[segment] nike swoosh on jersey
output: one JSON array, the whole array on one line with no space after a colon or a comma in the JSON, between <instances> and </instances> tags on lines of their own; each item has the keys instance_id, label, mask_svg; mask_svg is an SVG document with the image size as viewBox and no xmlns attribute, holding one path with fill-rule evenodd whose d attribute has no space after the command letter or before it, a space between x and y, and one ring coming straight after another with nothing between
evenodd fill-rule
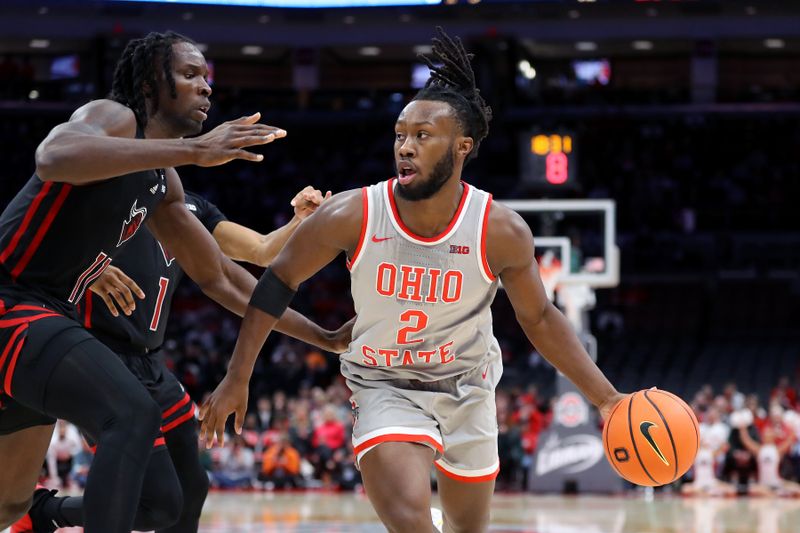
<instances>
[{"instance_id":1,"label":"nike swoosh on jersey","mask_svg":"<svg viewBox=\"0 0 800 533\"><path fill-rule=\"evenodd\" d=\"M394 238L392 237L381 237L383 238L376 237L378 236L374 234L372 237L372 242L378 243Z\"/></svg>"},{"instance_id":2,"label":"nike swoosh on jersey","mask_svg":"<svg viewBox=\"0 0 800 533\"><path fill-rule=\"evenodd\" d=\"M653 438L650 433L651 427L658 427L654 423L647 421L641 422L639 427L642 434L660 459L669 467L669 463L666 458L661 451Z\"/></svg>"}]
</instances>

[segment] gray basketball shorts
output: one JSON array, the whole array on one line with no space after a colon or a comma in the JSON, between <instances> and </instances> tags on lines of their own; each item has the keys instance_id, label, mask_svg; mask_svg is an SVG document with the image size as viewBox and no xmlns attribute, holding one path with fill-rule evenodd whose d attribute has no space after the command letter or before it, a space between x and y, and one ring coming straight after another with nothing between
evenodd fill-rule
<instances>
[{"instance_id":1,"label":"gray basketball shorts","mask_svg":"<svg viewBox=\"0 0 800 533\"><path fill-rule=\"evenodd\" d=\"M354 417L352 440L357 464L366 453L383 442L413 442L429 446L436 451L435 465L444 475L462 482L477 482L493 480L499 472L498 435L495 400L495 389L502 373L502 363L499 355L479 366L460 375L432 382L405 379L385 380L371 380L360 377L351 372L349 363L343 362L342 372L352 393L351 401Z\"/></svg>"}]
</instances>

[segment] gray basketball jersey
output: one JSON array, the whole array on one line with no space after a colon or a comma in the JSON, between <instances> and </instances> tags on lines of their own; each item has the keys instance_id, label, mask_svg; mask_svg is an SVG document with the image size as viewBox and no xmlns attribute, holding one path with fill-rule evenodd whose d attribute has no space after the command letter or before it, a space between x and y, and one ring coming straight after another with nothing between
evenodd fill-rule
<instances>
[{"instance_id":1,"label":"gray basketball jersey","mask_svg":"<svg viewBox=\"0 0 800 533\"><path fill-rule=\"evenodd\" d=\"M464 183L460 204L448 227L438 236L427 238L415 235L401 220L394 199L395 178L362 189L364 217L358 247L348 264L351 274L351 289L357 317L349 350L341 356L343 371L369 380L406 379L433 381L457 375L475 368L500 355L499 345L493 335L491 305L497 290L497 280L490 270L485 255L486 223L491 205L491 195Z\"/></svg>"}]
</instances>

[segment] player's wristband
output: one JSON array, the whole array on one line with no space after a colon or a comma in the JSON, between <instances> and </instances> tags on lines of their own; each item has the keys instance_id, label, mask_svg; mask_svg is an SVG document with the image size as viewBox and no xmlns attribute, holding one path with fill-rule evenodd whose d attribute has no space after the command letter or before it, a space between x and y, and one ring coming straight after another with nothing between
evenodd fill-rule
<instances>
[{"instance_id":1,"label":"player's wristband","mask_svg":"<svg viewBox=\"0 0 800 533\"><path fill-rule=\"evenodd\" d=\"M289 287L281 280L273 274L272 269L268 267L257 283L250 300L249 305L275 317L280 318L293 298L296 292Z\"/></svg>"}]
</instances>

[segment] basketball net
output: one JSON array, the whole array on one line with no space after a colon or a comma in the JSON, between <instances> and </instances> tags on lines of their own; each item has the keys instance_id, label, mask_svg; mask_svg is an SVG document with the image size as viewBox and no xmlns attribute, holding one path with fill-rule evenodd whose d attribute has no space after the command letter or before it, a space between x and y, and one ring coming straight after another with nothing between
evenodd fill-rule
<instances>
[{"instance_id":1,"label":"basketball net","mask_svg":"<svg viewBox=\"0 0 800 533\"><path fill-rule=\"evenodd\" d=\"M539 260L539 273L547 295L550 300L554 301L556 288L563 271L561 262L550 250L543 254Z\"/></svg>"}]
</instances>

